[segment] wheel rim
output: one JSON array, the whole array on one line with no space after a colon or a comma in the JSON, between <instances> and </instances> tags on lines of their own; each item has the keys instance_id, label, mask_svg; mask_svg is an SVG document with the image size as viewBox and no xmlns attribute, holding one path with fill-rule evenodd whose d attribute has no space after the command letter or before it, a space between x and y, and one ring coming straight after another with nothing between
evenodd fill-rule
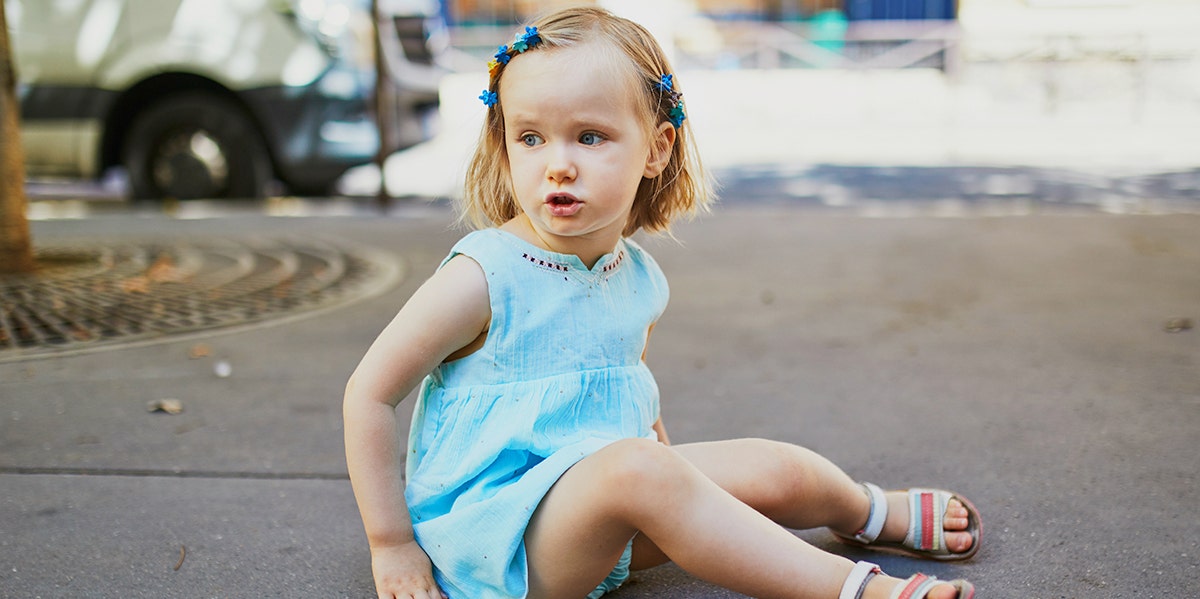
<instances>
[{"instance_id":1,"label":"wheel rim","mask_svg":"<svg viewBox=\"0 0 1200 599\"><path fill-rule=\"evenodd\" d=\"M152 178L156 186L164 195L183 198L217 197L227 187L229 178L229 162L224 148L219 141L204 129L191 129L176 132L166 137L151 157L150 168Z\"/></svg>"}]
</instances>

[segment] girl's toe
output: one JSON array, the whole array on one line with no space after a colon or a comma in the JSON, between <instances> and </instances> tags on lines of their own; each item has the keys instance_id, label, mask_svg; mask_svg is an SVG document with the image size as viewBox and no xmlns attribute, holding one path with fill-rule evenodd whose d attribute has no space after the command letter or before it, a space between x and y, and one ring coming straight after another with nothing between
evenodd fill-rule
<instances>
[{"instance_id":1,"label":"girl's toe","mask_svg":"<svg viewBox=\"0 0 1200 599\"><path fill-rule=\"evenodd\" d=\"M946 547L951 553L963 553L971 549L973 542L973 538L971 534L967 532L953 532L947 531L944 536Z\"/></svg>"}]
</instances>

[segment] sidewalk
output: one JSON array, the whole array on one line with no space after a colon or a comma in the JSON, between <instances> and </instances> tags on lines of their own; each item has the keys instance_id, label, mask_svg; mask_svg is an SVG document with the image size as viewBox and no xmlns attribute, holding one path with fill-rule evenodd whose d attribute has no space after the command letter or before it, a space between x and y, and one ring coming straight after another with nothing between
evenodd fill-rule
<instances>
[{"instance_id":1,"label":"sidewalk","mask_svg":"<svg viewBox=\"0 0 1200 599\"><path fill-rule=\"evenodd\" d=\"M672 283L672 305L656 331L649 358L663 391L665 420L675 443L755 435L800 443L827 455L855 477L892 487L920 484L952 487L974 499L986 518L985 548L967 565L930 564L842 549L820 530L801 534L819 546L878 561L892 574L926 573L972 579L987 597L1177 597L1197 594L1200 524L1175 508L1200 502L1194 451L1200 426L1200 331L1165 331L1170 318L1199 319L1200 216L1035 215L1017 218L856 218L777 205L740 204L678 228L680 242L647 240ZM0 597L371 597L368 551L345 472L340 429L341 387L368 344L458 237L445 211L425 210L386 218L363 216L284 218L239 214L236 218L105 217L35 222L34 238L45 245L89 236L117 240L219 237L247 241L306 236L387 253L402 266L403 279L384 293L316 315L197 338L167 337L160 343L0 364ZM740 597L712 587L671 566L640 574L613 599ZM178 415L147 411L148 401L178 398L185 409ZM912 434L934 428L936 443Z\"/></svg>"}]
</instances>

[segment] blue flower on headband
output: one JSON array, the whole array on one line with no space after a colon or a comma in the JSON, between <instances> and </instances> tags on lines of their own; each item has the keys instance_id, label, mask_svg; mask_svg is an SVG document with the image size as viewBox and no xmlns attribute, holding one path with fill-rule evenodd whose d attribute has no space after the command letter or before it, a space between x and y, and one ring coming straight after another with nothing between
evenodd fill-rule
<instances>
[{"instance_id":1,"label":"blue flower on headband","mask_svg":"<svg viewBox=\"0 0 1200 599\"><path fill-rule=\"evenodd\" d=\"M669 97L669 103L671 107L668 113L668 118L677 130L686 118L682 100L682 93L673 90L673 74L663 74L658 82L654 84L655 89L666 93Z\"/></svg>"},{"instance_id":2,"label":"blue flower on headband","mask_svg":"<svg viewBox=\"0 0 1200 599\"><path fill-rule=\"evenodd\" d=\"M542 41L536 27L526 27L524 33L518 33L512 45L512 49L521 54L530 48L535 47Z\"/></svg>"},{"instance_id":3,"label":"blue flower on headband","mask_svg":"<svg viewBox=\"0 0 1200 599\"><path fill-rule=\"evenodd\" d=\"M681 102L674 106L668 114L668 116L671 122L676 129L682 126L683 121L687 118L684 112L684 108Z\"/></svg>"},{"instance_id":4,"label":"blue flower on headband","mask_svg":"<svg viewBox=\"0 0 1200 599\"><path fill-rule=\"evenodd\" d=\"M500 64L507 64L511 60L511 56L508 53L509 48L505 45L498 46L498 52L494 55L494 59Z\"/></svg>"},{"instance_id":5,"label":"blue flower on headband","mask_svg":"<svg viewBox=\"0 0 1200 599\"><path fill-rule=\"evenodd\" d=\"M510 52L517 53L522 53L543 43L536 27L525 27L524 33L517 33L511 47L506 45L498 46L498 51L488 63L489 77L494 80L503 66L508 64L513 56ZM498 97L497 93L485 89L478 98L488 107L492 107L498 103Z\"/></svg>"}]
</instances>

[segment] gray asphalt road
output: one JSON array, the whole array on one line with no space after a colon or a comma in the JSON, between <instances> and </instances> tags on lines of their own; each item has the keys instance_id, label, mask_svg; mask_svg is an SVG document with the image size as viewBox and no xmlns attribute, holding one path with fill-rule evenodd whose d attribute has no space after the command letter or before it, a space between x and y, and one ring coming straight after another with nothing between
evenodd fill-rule
<instances>
[{"instance_id":1,"label":"gray asphalt road","mask_svg":"<svg viewBox=\"0 0 1200 599\"><path fill-rule=\"evenodd\" d=\"M1189 511L1200 502L1195 451L1200 439L1200 330L1166 331L1169 319L1200 317L1200 215L1124 216L1028 209L1023 216L982 216L969 210L949 219L922 214L876 217L776 203L731 201L710 215L676 228L677 240L646 240L672 282L672 305L655 332L649 359L662 387L664 417L675 443L757 435L803 444L831 457L853 476L889 487L941 485L968 495L985 515L984 549L969 565L930 564L840 549L824 531L801 533L817 545L881 562L891 574L927 573L973 579L985 597L1200 597L1200 523ZM389 252L404 266L404 280L381 295L303 319L206 337L209 356L188 357L198 339L168 336L159 344L0 364L0 597L372 597L367 549L345 473L340 430L340 388L367 345L458 237L445 210L401 208L391 216L267 217L252 213L196 218L114 215L35 222L38 244L216 235L242 240L305 234ZM735 597L671 566L640 574L613 599ZM146 402L168 396L185 402L183 414L148 413ZM230 376L217 376L217 361L230 364Z\"/></svg>"}]
</instances>

